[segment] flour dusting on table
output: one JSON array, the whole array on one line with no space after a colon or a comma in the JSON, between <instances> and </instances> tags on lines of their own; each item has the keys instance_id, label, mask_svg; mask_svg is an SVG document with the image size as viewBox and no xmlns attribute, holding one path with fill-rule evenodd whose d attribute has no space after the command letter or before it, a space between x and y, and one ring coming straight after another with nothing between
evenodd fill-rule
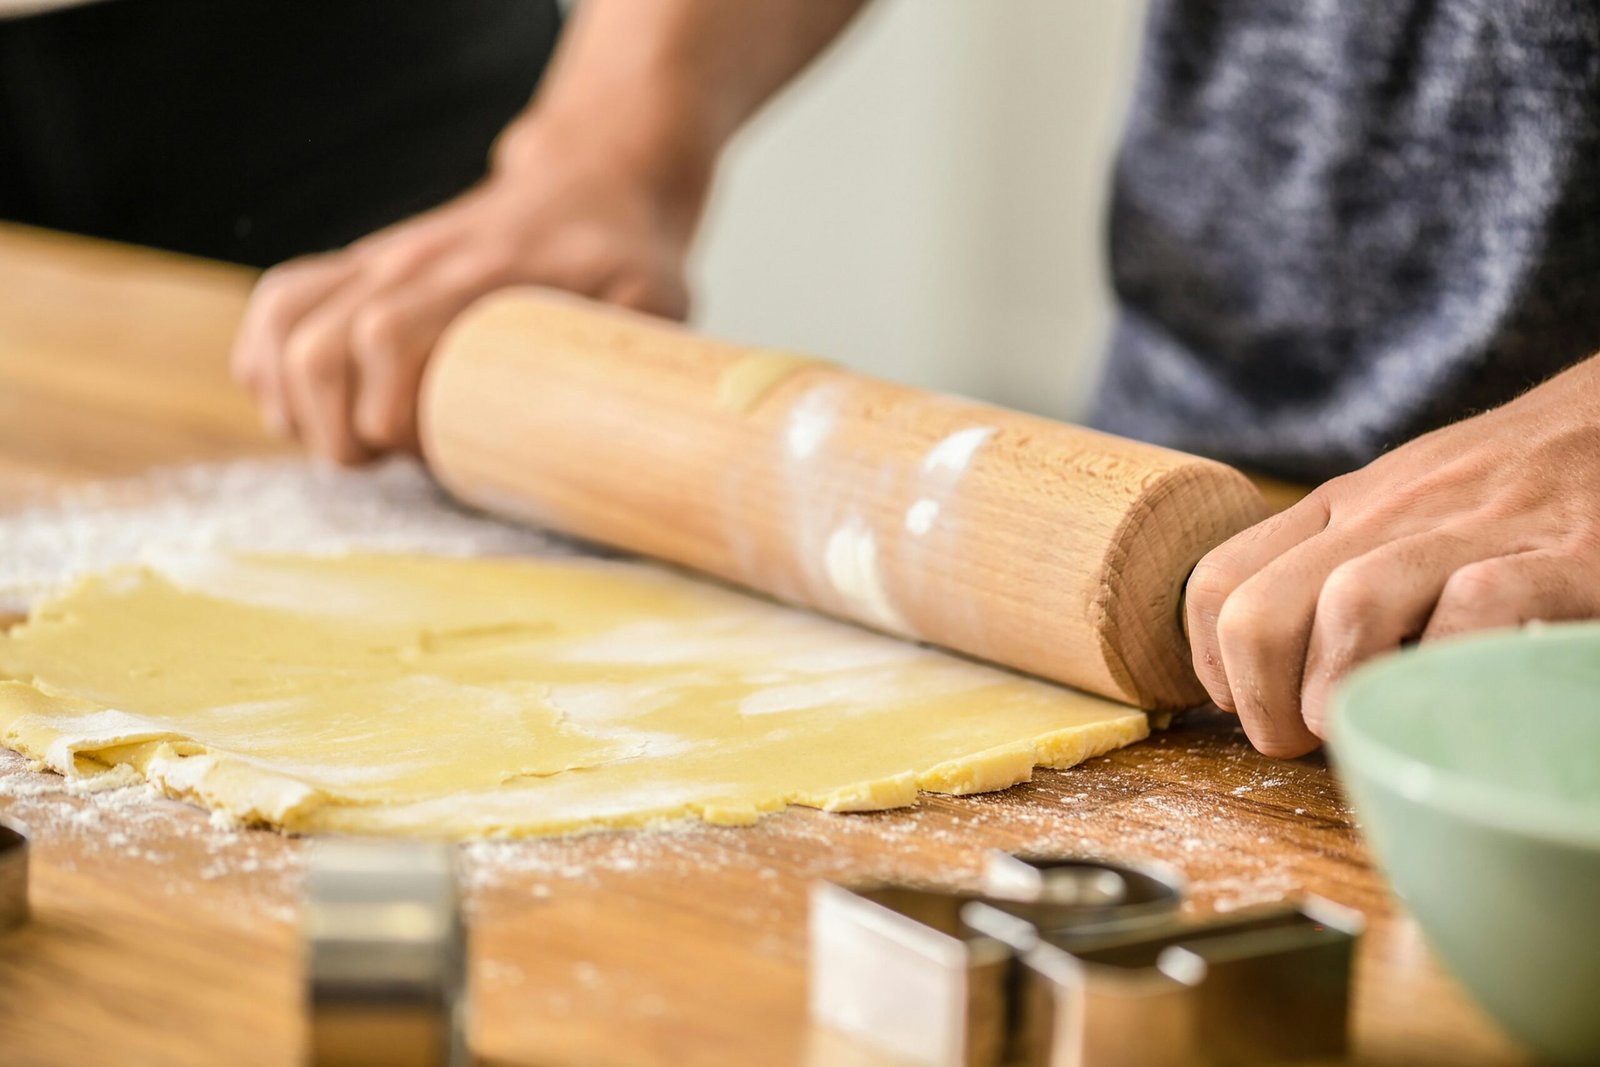
<instances>
[{"instance_id":1,"label":"flour dusting on table","mask_svg":"<svg viewBox=\"0 0 1600 1067\"><path fill-rule=\"evenodd\" d=\"M136 478L87 484L35 495L20 506L0 504L0 611L21 612L37 597L62 590L83 575L125 564L170 564L201 555L237 552L289 552L324 556L353 550L426 552L443 555L550 554L572 550L568 541L470 512L451 502L415 461L397 458L359 470L336 469L295 458L165 467Z\"/></svg>"}]
</instances>

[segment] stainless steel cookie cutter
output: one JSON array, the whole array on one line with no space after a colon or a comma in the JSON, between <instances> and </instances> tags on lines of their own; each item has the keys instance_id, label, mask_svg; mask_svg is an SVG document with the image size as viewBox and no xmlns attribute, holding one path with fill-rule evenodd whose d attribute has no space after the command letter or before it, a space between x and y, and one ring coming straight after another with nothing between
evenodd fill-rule
<instances>
[{"instance_id":1,"label":"stainless steel cookie cutter","mask_svg":"<svg viewBox=\"0 0 1600 1067\"><path fill-rule=\"evenodd\" d=\"M1121 865L1097 860L1024 858L996 854L988 860L983 893L946 893L894 885L855 889L821 883L812 896L811 1012L814 1019L911 1063L931 1067L1092 1067L1220 1065L1338 1054L1345 1048L1351 953L1363 922L1359 915L1320 899L1203 922L1180 922L1175 915L1183 893L1182 878L1164 865Z\"/></svg>"},{"instance_id":2,"label":"stainless steel cookie cutter","mask_svg":"<svg viewBox=\"0 0 1600 1067\"><path fill-rule=\"evenodd\" d=\"M466 1067L466 933L458 901L454 848L446 844L334 838L311 843L305 934L307 942L305 994L309 1019L308 1062L318 1067Z\"/></svg>"},{"instance_id":3,"label":"stainless steel cookie cutter","mask_svg":"<svg viewBox=\"0 0 1600 1067\"><path fill-rule=\"evenodd\" d=\"M820 882L811 891L809 1008L813 1018L912 1063L952 1067L1002 1063L1013 1040L1011 1018L1014 951L1009 945L963 922L963 908L979 902L1009 911L1030 927L1056 931L1082 926L1118 930L1171 915L1182 901L1182 878L1168 867L1115 864L1096 860L1050 860L996 853L987 858L983 893L954 893L891 885L851 888Z\"/></svg>"},{"instance_id":4,"label":"stainless steel cookie cutter","mask_svg":"<svg viewBox=\"0 0 1600 1067\"><path fill-rule=\"evenodd\" d=\"M1029 912L1030 920L1046 926L1057 918L1072 929L1132 927L1170 916L1182 903L1187 881L1177 869L1161 862L1117 863L1096 858L1019 855L995 851L986 856L980 895L993 901L1007 901L1035 906Z\"/></svg>"},{"instance_id":5,"label":"stainless steel cookie cutter","mask_svg":"<svg viewBox=\"0 0 1600 1067\"><path fill-rule=\"evenodd\" d=\"M1341 1057L1346 1047L1352 949L1364 923L1358 913L1313 897L1294 905L1271 906L1205 922L1167 922L1138 929L1044 932L1016 915L980 900L962 909L967 926L1014 949L1024 966L1014 1005L1012 1058L1017 1063L1055 1067L1139 1067L1150 1064L1202 1067Z\"/></svg>"},{"instance_id":6,"label":"stainless steel cookie cutter","mask_svg":"<svg viewBox=\"0 0 1600 1067\"><path fill-rule=\"evenodd\" d=\"M26 832L16 824L0 821L0 932L22 924L29 918L28 888L30 843Z\"/></svg>"}]
</instances>

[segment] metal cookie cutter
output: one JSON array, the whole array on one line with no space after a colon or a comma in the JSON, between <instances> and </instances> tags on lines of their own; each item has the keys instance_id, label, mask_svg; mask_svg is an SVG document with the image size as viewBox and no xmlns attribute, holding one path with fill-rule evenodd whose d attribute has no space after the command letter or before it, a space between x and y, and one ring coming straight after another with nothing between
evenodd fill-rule
<instances>
[{"instance_id":1,"label":"metal cookie cutter","mask_svg":"<svg viewBox=\"0 0 1600 1067\"><path fill-rule=\"evenodd\" d=\"M465 933L457 893L454 849L447 844L328 838L311 844L307 917L306 999L310 1023L308 1061L316 1067L462 1067L469 1063L465 1040L467 1011Z\"/></svg>"},{"instance_id":2,"label":"metal cookie cutter","mask_svg":"<svg viewBox=\"0 0 1600 1067\"><path fill-rule=\"evenodd\" d=\"M1032 929L1059 931L1082 926L1105 930L1130 929L1171 916L1182 900L1182 879L1172 870L1158 865L1132 866L1093 860L1028 859L995 852L986 863L983 894L952 893L890 885L854 888L819 882L812 891L810 918L810 1009L812 1017L912 1063L937 1067L969 1067L1003 1063L1013 1042L1010 993L1015 966L1010 945L962 922L963 909L980 901L1004 910Z\"/></svg>"},{"instance_id":3,"label":"metal cookie cutter","mask_svg":"<svg viewBox=\"0 0 1600 1067\"><path fill-rule=\"evenodd\" d=\"M1006 908L1009 902L1031 905L1027 912L1031 920L1053 930L1051 923L1059 919L1072 929L1129 928L1171 916L1182 902L1186 883L1181 873L1171 866L1151 860L1129 865L1092 858L1043 857L994 852L986 856L981 895Z\"/></svg>"},{"instance_id":4,"label":"metal cookie cutter","mask_svg":"<svg viewBox=\"0 0 1600 1067\"><path fill-rule=\"evenodd\" d=\"M1211 922L1170 922L1140 930L1047 932L990 903L975 902L964 908L963 919L972 928L1013 948L1025 965L1016 1003L1013 1053L1017 1062L1055 1067L1138 1067L1149 1064L1195 1067L1340 1057L1346 1047L1350 976L1354 943L1364 924L1358 913L1313 897L1297 905L1269 907Z\"/></svg>"},{"instance_id":5,"label":"metal cookie cutter","mask_svg":"<svg viewBox=\"0 0 1600 1067\"><path fill-rule=\"evenodd\" d=\"M28 889L29 855L30 845L26 833L14 824L0 822L0 932L27 922L29 914Z\"/></svg>"}]
</instances>

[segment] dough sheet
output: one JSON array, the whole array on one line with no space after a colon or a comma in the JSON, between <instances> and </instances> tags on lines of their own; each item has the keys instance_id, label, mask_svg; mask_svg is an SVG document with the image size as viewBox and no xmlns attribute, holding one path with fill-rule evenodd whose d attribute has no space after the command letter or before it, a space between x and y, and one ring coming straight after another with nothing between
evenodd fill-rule
<instances>
[{"instance_id":1,"label":"dough sheet","mask_svg":"<svg viewBox=\"0 0 1600 1067\"><path fill-rule=\"evenodd\" d=\"M250 556L109 571L36 605L29 619L0 638L0 742L68 776L138 776L233 820L291 830L453 837L558 833L689 816L740 825L791 804L848 812L913 804L919 789L958 795L1000 789L1028 779L1035 765L1066 767L1147 736L1149 719L1141 711L787 608L648 564L572 558L528 560L354 554L340 557Z\"/></svg>"}]
</instances>

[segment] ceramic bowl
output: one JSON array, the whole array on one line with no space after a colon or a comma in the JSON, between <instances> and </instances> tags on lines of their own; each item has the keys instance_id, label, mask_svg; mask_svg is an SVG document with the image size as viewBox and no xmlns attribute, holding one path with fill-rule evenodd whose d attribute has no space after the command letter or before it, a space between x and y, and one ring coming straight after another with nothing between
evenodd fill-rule
<instances>
[{"instance_id":1,"label":"ceramic bowl","mask_svg":"<svg viewBox=\"0 0 1600 1067\"><path fill-rule=\"evenodd\" d=\"M1561 1063L1600 1064L1600 623L1547 625L1429 644L1378 660L1355 672L1333 697L1331 747L1337 767L1379 862L1444 962L1491 1013L1542 1058Z\"/></svg>"}]
</instances>

